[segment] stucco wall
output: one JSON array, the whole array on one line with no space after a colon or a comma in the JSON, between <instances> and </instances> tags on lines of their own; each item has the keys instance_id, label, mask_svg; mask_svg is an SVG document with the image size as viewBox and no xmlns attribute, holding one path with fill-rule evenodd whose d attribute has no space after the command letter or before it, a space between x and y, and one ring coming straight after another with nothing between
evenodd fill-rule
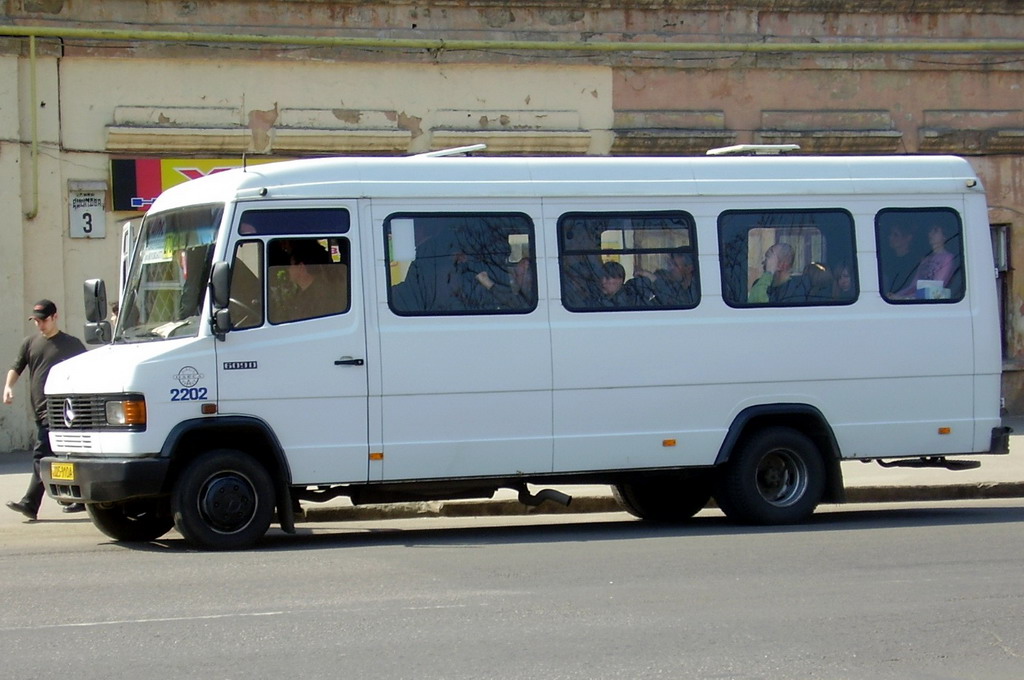
<instances>
[{"instance_id":1,"label":"stucco wall","mask_svg":"<svg viewBox=\"0 0 1024 680\"><path fill-rule=\"evenodd\" d=\"M66 58L61 64L61 100L75 103L62 118L63 143L70 148L102 152L110 150L108 135L130 132L132 128L163 129L168 135L138 142L140 152L149 144L154 152L166 152L169 135L179 130L189 153L202 153L201 130L244 131L234 151L294 153L299 136L320 132L324 137L352 132L374 132L395 138L394 152L416 152L430 149L433 131L486 130L527 131L538 128L589 133L609 130L612 122L612 73L604 67L547 65L518 69L489 65L417 65L268 61L252 62L244 59L198 60ZM581 151L591 152L589 136Z\"/></svg>"},{"instance_id":2,"label":"stucco wall","mask_svg":"<svg viewBox=\"0 0 1024 680\"><path fill-rule=\"evenodd\" d=\"M24 283L23 240L22 236L21 165L24 154L20 143L19 109L19 78L18 59L14 56L1 56L0 61L0 233L2 240L0 251L0 284L4 293L0 296L0 315L5 321L0 327L0 371L5 375L14 357L18 342L27 330L27 312L23 309ZM0 451L15 447L22 443L26 434L27 406L23 403L12 406L0 406Z\"/></svg>"}]
</instances>

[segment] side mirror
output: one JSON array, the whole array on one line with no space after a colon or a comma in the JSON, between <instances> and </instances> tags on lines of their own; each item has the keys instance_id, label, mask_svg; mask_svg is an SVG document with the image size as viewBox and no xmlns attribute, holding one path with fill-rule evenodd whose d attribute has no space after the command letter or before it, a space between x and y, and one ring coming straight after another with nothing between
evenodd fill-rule
<instances>
[{"instance_id":1,"label":"side mirror","mask_svg":"<svg viewBox=\"0 0 1024 680\"><path fill-rule=\"evenodd\" d=\"M213 266L210 279L210 291L212 304L211 317L211 323L215 336L220 340L224 340L226 333L230 331L232 327L229 308L231 271L228 262L215 262Z\"/></svg>"},{"instance_id":2,"label":"side mirror","mask_svg":"<svg viewBox=\"0 0 1024 680\"><path fill-rule=\"evenodd\" d=\"M213 266L210 281L211 295L214 311L228 308L230 297L230 285L231 271L228 262L215 262Z\"/></svg>"},{"instance_id":3,"label":"side mirror","mask_svg":"<svg viewBox=\"0 0 1024 680\"><path fill-rule=\"evenodd\" d=\"M100 322L105 320L107 315L107 299L105 285L103 279L91 279L84 282L84 296L85 312L87 321L94 323Z\"/></svg>"},{"instance_id":4,"label":"side mirror","mask_svg":"<svg viewBox=\"0 0 1024 680\"><path fill-rule=\"evenodd\" d=\"M91 322L86 324L84 330L84 340L86 344L94 345L110 343L112 338L112 328L109 321L103 320L96 322Z\"/></svg>"},{"instance_id":5,"label":"side mirror","mask_svg":"<svg viewBox=\"0 0 1024 680\"><path fill-rule=\"evenodd\" d=\"M224 339L224 335L232 329L233 325L230 318L230 311L227 309L218 309L213 311L212 321L214 333L220 339Z\"/></svg>"}]
</instances>

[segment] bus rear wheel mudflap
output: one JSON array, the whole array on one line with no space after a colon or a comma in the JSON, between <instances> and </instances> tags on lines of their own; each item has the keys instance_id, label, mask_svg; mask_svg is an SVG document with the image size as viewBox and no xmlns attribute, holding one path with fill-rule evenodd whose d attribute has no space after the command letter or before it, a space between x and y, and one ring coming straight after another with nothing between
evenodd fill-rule
<instances>
[{"instance_id":1,"label":"bus rear wheel mudflap","mask_svg":"<svg viewBox=\"0 0 1024 680\"><path fill-rule=\"evenodd\" d=\"M743 441L720 471L715 493L716 502L729 518L742 523L767 525L798 523L811 515L825 493L826 471L820 451L808 437L796 429L785 427L770 427L759 430Z\"/></svg>"},{"instance_id":2,"label":"bus rear wheel mudflap","mask_svg":"<svg viewBox=\"0 0 1024 680\"><path fill-rule=\"evenodd\" d=\"M243 452L229 449L219 449L202 454L184 468L174 485L171 497L171 505L175 526L188 542L198 547L210 549L240 549L252 546L265 534L272 520L275 506L275 493L272 479L262 463Z\"/></svg>"}]
</instances>

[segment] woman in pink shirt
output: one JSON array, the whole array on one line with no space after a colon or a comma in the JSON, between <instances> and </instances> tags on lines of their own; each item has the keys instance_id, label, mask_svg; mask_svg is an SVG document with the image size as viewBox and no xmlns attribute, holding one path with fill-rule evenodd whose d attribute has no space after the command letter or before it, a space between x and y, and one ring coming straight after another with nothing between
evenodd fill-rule
<instances>
[{"instance_id":1,"label":"woman in pink shirt","mask_svg":"<svg viewBox=\"0 0 1024 680\"><path fill-rule=\"evenodd\" d=\"M941 281L943 287L948 287L955 270L955 256L945 248L948 239L953 235L947 235L943 225L933 224L928 231L928 241L932 251L923 258L919 264L909 285L897 293L894 297L901 298L914 298L918 296L918 281Z\"/></svg>"}]
</instances>

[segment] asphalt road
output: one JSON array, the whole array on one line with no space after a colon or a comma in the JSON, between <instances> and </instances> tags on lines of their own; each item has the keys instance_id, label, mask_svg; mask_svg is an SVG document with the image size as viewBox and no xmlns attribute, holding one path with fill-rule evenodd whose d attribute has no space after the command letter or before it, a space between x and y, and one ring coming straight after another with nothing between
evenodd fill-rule
<instances>
[{"instance_id":1,"label":"asphalt road","mask_svg":"<svg viewBox=\"0 0 1024 680\"><path fill-rule=\"evenodd\" d=\"M807 680L947 678L1018 679L1024 675L1024 500L834 506L819 511L809 524L788 528L746 528L728 524L716 510L705 510L688 527L651 527L620 513L497 518L438 518L305 526L293 537L273 530L258 550L233 553L194 553L174 532L158 543L132 547L110 543L80 516L51 522L0 526L0 643L3 678L384 678L519 679L666 678Z\"/></svg>"}]
</instances>

